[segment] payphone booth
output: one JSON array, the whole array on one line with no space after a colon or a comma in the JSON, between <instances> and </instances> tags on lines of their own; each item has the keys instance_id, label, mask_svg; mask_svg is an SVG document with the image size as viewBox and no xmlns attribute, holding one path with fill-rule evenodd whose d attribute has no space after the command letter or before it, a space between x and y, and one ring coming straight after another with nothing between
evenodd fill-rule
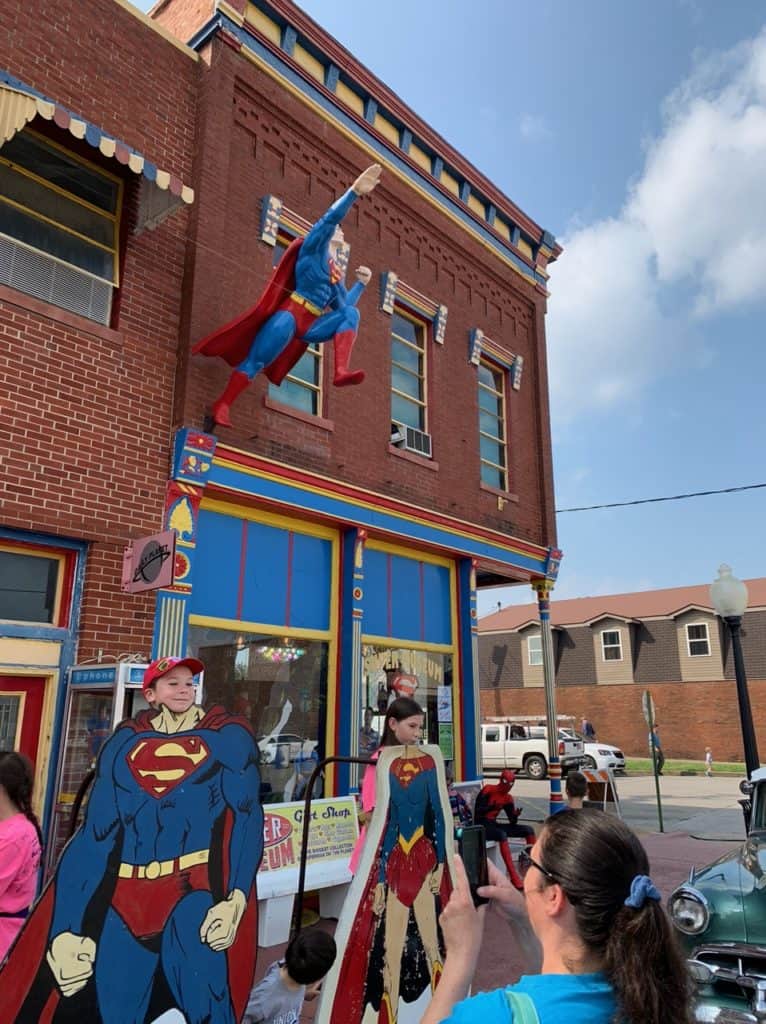
<instances>
[{"instance_id":1,"label":"payphone booth","mask_svg":"<svg viewBox=\"0 0 766 1024\"><path fill-rule=\"evenodd\" d=\"M93 766L101 746L119 722L134 715L147 706L142 693L142 684L146 664L121 661L117 663L73 666L69 671L64 724L55 788L56 798L47 843L46 873L51 870L67 838L72 808L78 789Z\"/></svg>"}]
</instances>

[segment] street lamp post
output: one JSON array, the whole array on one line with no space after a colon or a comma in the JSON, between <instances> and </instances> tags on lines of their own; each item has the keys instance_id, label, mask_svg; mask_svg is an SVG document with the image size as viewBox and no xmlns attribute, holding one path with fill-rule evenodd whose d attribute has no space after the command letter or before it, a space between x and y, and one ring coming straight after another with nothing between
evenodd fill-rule
<instances>
[{"instance_id":1,"label":"street lamp post","mask_svg":"<svg viewBox=\"0 0 766 1024\"><path fill-rule=\"evenodd\" d=\"M734 662L738 702L746 768L748 779L760 764L749 696L740 635L742 618L747 606L748 593L745 584L734 576L729 565L720 565L719 575L710 588L711 601L717 614L724 620L730 632Z\"/></svg>"}]
</instances>

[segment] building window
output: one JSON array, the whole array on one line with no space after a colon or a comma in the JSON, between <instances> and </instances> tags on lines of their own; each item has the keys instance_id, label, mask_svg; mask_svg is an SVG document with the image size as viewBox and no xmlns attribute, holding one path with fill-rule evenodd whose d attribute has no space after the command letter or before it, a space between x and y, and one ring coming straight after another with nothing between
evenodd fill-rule
<instances>
[{"instance_id":1,"label":"building window","mask_svg":"<svg viewBox=\"0 0 766 1024\"><path fill-rule=\"evenodd\" d=\"M119 265L118 254L122 184L119 178L106 173L32 131L26 130L18 133L0 149L0 282L104 324L109 323L113 290L119 285Z\"/></svg>"},{"instance_id":2,"label":"building window","mask_svg":"<svg viewBox=\"0 0 766 1024\"><path fill-rule=\"evenodd\" d=\"M329 645L323 640L261 632L235 631L192 625L189 631L189 649L205 663L205 702L211 704L220 704L249 721L258 742L260 759L261 799L264 804L302 798L308 776L316 763L324 756ZM321 782L314 791L314 796L322 796Z\"/></svg>"},{"instance_id":3,"label":"building window","mask_svg":"<svg viewBox=\"0 0 766 1024\"><path fill-rule=\"evenodd\" d=\"M694 624L687 624L686 629L688 656L692 657L711 656L708 628L707 623L696 623Z\"/></svg>"},{"instance_id":4,"label":"building window","mask_svg":"<svg viewBox=\"0 0 766 1024\"><path fill-rule=\"evenodd\" d=\"M291 370L280 385L269 384L268 394L274 400L311 415L322 416L322 389L323 367L322 355L323 345L313 342ZM280 233L274 247L272 265L276 267L292 239Z\"/></svg>"},{"instance_id":5,"label":"building window","mask_svg":"<svg viewBox=\"0 0 766 1024\"><path fill-rule=\"evenodd\" d=\"M0 548L0 619L5 620L57 625L61 586L63 557L19 548Z\"/></svg>"},{"instance_id":6,"label":"building window","mask_svg":"<svg viewBox=\"0 0 766 1024\"><path fill-rule=\"evenodd\" d=\"M426 361L425 344L426 330L424 325L395 309L392 315L391 348L391 422L408 426L425 432L427 428L426 403Z\"/></svg>"},{"instance_id":7,"label":"building window","mask_svg":"<svg viewBox=\"0 0 766 1024\"><path fill-rule=\"evenodd\" d=\"M485 484L501 490L507 490L508 483L507 468L507 453L505 399L505 372L493 364L481 359L478 369L480 454L481 462L481 481Z\"/></svg>"},{"instance_id":8,"label":"building window","mask_svg":"<svg viewBox=\"0 0 766 1024\"><path fill-rule=\"evenodd\" d=\"M542 640L541 635L531 635L527 638L528 656L528 662L530 666L538 666L543 664L542 647Z\"/></svg>"},{"instance_id":9,"label":"building window","mask_svg":"<svg viewBox=\"0 0 766 1024\"><path fill-rule=\"evenodd\" d=\"M622 660L621 634L620 630L606 630L601 632L603 661L618 661Z\"/></svg>"}]
</instances>

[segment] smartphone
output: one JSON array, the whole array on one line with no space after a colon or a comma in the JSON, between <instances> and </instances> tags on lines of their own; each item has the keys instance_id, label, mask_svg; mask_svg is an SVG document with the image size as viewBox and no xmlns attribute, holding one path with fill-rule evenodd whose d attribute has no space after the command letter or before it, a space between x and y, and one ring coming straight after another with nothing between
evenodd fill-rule
<instances>
[{"instance_id":1,"label":"smartphone","mask_svg":"<svg viewBox=\"0 0 766 1024\"><path fill-rule=\"evenodd\" d=\"M474 905L478 906L488 902L487 898L478 895L477 888L489 884L485 828L479 825L465 826L457 830L459 852L467 873Z\"/></svg>"}]
</instances>

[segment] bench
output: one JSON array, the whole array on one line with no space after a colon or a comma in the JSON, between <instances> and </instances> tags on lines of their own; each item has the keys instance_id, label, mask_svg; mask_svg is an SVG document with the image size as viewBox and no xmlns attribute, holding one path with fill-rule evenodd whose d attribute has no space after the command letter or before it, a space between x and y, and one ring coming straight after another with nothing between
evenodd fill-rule
<instances>
[{"instance_id":1,"label":"bench","mask_svg":"<svg viewBox=\"0 0 766 1024\"><path fill-rule=\"evenodd\" d=\"M258 892L258 947L264 947L278 945L288 941L299 880L299 869L295 867L259 873L257 882ZM338 918L350 883L353 877L349 867L349 856L306 865L304 892L319 890L320 900L320 916L324 918Z\"/></svg>"},{"instance_id":2,"label":"bench","mask_svg":"<svg viewBox=\"0 0 766 1024\"><path fill-rule=\"evenodd\" d=\"M265 947L282 944L289 938L295 898L298 890L304 807L303 802L286 802L264 806L264 857L257 878L258 912L258 946ZM320 913L322 917L338 917L352 876L349 866L350 857L358 836L357 810L354 796L319 798L312 801L304 892L319 890L320 897Z\"/></svg>"}]
</instances>

